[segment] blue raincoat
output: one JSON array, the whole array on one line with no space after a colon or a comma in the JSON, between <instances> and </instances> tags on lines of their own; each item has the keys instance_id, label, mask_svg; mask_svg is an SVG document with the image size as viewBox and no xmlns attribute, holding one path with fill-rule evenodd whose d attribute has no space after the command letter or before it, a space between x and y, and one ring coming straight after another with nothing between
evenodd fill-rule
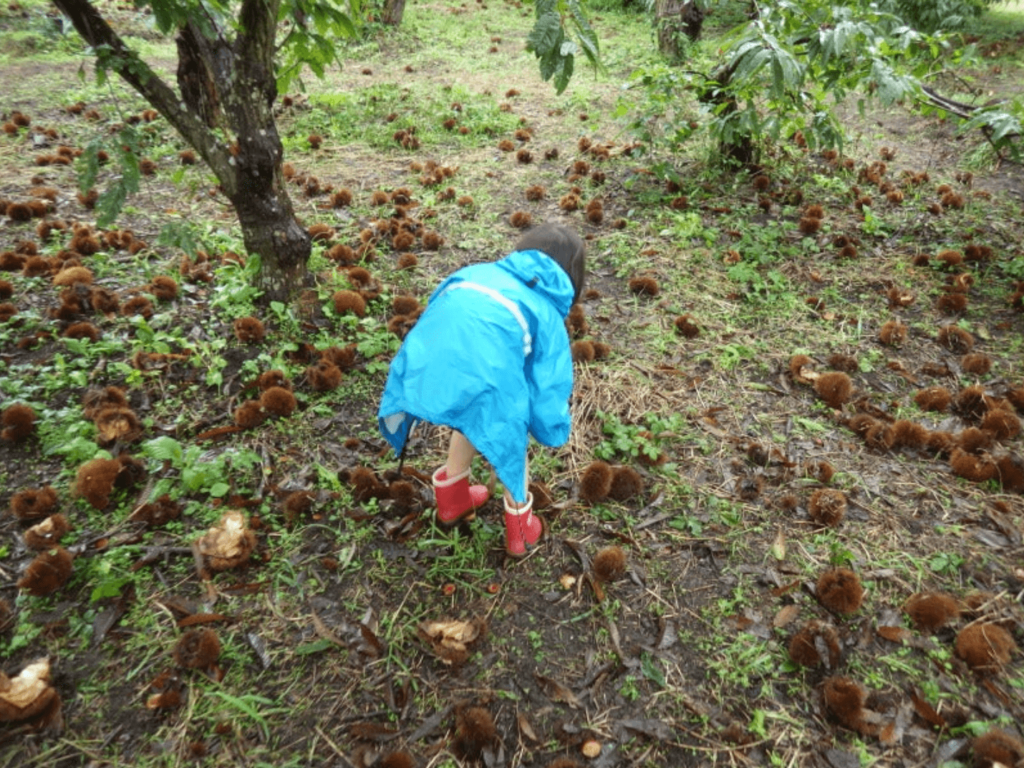
<instances>
[{"instance_id":1,"label":"blue raincoat","mask_svg":"<svg viewBox=\"0 0 1024 768\"><path fill-rule=\"evenodd\" d=\"M545 446L560 446L568 439L571 425L569 409L573 372L569 341L564 322L574 299L574 285L560 265L541 251L517 251L498 261L466 267L450 275L435 291L392 362L378 415L380 429L397 453L401 451L413 427L420 420L448 426L462 433L493 467L504 486L518 503L526 502L526 453L529 434Z\"/></svg>"}]
</instances>

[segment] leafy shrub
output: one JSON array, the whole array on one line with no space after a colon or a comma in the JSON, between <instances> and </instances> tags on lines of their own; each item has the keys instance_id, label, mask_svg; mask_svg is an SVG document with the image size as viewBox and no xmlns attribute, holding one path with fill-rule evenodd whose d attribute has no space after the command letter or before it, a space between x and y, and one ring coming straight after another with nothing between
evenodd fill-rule
<instances>
[{"instance_id":1,"label":"leafy shrub","mask_svg":"<svg viewBox=\"0 0 1024 768\"><path fill-rule=\"evenodd\" d=\"M892 11L902 17L908 25L923 32L934 32L940 30L955 30L964 26L968 21L981 15L994 0L895 0L892 4Z\"/></svg>"},{"instance_id":2,"label":"leafy shrub","mask_svg":"<svg viewBox=\"0 0 1024 768\"><path fill-rule=\"evenodd\" d=\"M727 46L715 59L715 68L707 72L650 68L637 73L631 90L641 95L636 104L620 106L620 114L630 114L633 129L643 141L665 141L673 148L704 130L717 142L721 157L745 164L755 161L759 150L767 143L800 135L811 149L841 146L843 137L832 106L852 93L887 104L919 93L918 78L933 66L942 46L904 24L899 17L872 4L841 6L818 0L806 0L800 4L763 5L757 18L730 33ZM696 95L696 104L689 113L679 104L686 90Z\"/></svg>"}]
</instances>

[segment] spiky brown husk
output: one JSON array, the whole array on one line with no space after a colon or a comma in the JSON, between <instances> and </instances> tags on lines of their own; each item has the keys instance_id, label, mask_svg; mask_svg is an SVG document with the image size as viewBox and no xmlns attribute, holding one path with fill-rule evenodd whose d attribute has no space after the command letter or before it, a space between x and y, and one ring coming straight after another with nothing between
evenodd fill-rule
<instances>
[{"instance_id":1,"label":"spiky brown husk","mask_svg":"<svg viewBox=\"0 0 1024 768\"><path fill-rule=\"evenodd\" d=\"M73 492L75 496L83 497L90 505L99 510L106 508L116 480L122 465L115 459L98 458L86 462L78 468Z\"/></svg>"},{"instance_id":2,"label":"spiky brown husk","mask_svg":"<svg viewBox=\"0 0 1024 768\"><path fill-rule=\"evenodd\" d=\"M922 592L911 596L902 607L918 630L931 633L941 628L959 616L959 607L956 600L948 594L937 592Z\"/></svg>"},{"instance_id":3,"label":"spiky brown husk","mask_svg":"<svg viewBox=\"0 0 1024 768\"><path fill-rule=\"evenodd\" d=\"M173 650L173 657L177 665L189 669L207 669L217 662L221 652L221 644L215 631L209 628L202 628L188 631L180 637Z\"/></svg>"},{"instance_id":4,"label":"spiky brown husk","mask_svg":"<svg viewBox=\"0 0 1024 768\"><path fill-rule=\"evenodd\" d=\"M335 389L340 385L343 375L341 370L335 365L325 360L322 360L314 365L307 368L305 374L306 378L312 389L319 392L329 391Z\"/></svg>"},{"instance_id":5,"label":"spiky brown husk","mask_svg":"<svg viewBox=\"0 0 1024 768\"><path fill-rule=\"evenodd\" d=\"M625 502L643 493L644 483L642 476L632 467L622 465L613 468L611 484L608 491L608 497L619 502Z\"/></svg>"},{"instance_id":6,"label":"spiky brown husk","mask_svg":"<svg viewBox=\"0 0 1024 768\"><path fill-rule=\"evenodd\" d=\"M626 561L625 551L617 545L613 545L601 549L595 555L591 564L594 577L605 583L613 581L619 578L625 573Z\"/></svg>"},{"instance_id":7,"label":"spiky brown husk","mask_svg":"<svg viewBox=\"0 0 1024 768\"><path fill-rule=\"evenodd\" d=\"M32 562L17 583L17 587L35 596L44 596L52 594L67 582L73 570L73 556L62 547L56 546L51 549L40 552Z\"/></svg>"},{"instance_id":8,"label":"spiky brown husk","mask_svg":"<svg viewBox=\"0 0 1024 768\"><path fill-rule=\"evenodd\" d=\"M265 327L261 320L255 317L244 317L234 320L233 327L234 333L239 342L246 343L258 343L262 342L265 336Z\"/></svg>"},{"instance_id":9,"label":"spiky brown husk","mask_svg":"<svg viewBox=\"0 0 1024 768\"><path fill-rule=\"evenodd\" d=\"M994 728L974 739L971 746L974 757L974 765L980 768L990 768L990 766L1019 766L1024 759L1024 743L1017 737L999 729Z\"/></svg>"},{"instance_id":10,"label":"spiky brown husk","mask_svg":"<svg viewBox=\"0 0 1024 768\"><path fill-rule=\"evenodd\" d=\"M601 501L607 497L610 491L613 477L612 467L604 461L596 460L587 467L580 480L579 496L582 501L593 504Z\"/></svg>"},{"instance_id":11,"label":"spiky brown husk","mask_svg":"<svg viewBox=\"0 0 1024 768\"><path fill-rule=\"evenodd\" d=\"M254 400L245 402L235 410L233 417L236 425L243 429L250 429L260 425L266 420L266 415L263 411L259 401Z\"/></svg>"},{"instance_id":12,"label":"spiky brown husk","mask_svg":"<svg viewBox=\"0 0 1024 768\"><path fill-rule=\"evenodd\" d=\"M349 290L340 290L335 292L332 298L335 310L339 315L352 313L360 317L365 316L366 306L365 301L361 295L355 291Z\"/></svg>"},{"instance_id":13,"label":"spiky brown husk","mask_svg":"<svg viewBox=\"0 0 1024 768\"><path fill-rule=\"evenodd\" d=\"M263 391L259 401L262 409L266 414L282 417L290 417L297 407L297 401L293 393L288 389L278 386L273 386Z\"/></svg>"},{"instance_id":14,"label":"spiky brown husk","mask_svg":"<svg viewBox=\"0 0 1024 768\"><path fill-rule=\"evenodd\" d=\"M840 649L838 633L832 625L822 621L812 620L807 622L791 639L788 646L788 652L791 659L802 666L814 668L826 664L829 669L833 669L838 665L840 658ZM828 658L823 658L819 648L823 650Z\"/></svg>"},{"instance_id":15,"label":"spiky brown husk","mask_svg":"<svg viewBox=\"0 0 1024 768\"><path fill-rule=\"evenodd\" d=\"M23 404L15 404L4 409L0 418L0 425L2 429L0 433L0 439L15 442L21 442L30 436L34 432L36 416L35 412L30 406Z\"/></svg>"},{"instance_id":16,"label":"spiky brown husk","mask_svg":"<svg viewBox=\"0 0 1024 768\"><path fill-rule=\"evenodd\" d=\"M864 706L868 695L862 686L849 678L843 677L831 677L824 680L823 691L823 698L826 710L839 724L852 730L858 730L863 726Z\"/></svg>"},{"instance_id":17,"label":"spiky brown husk","mask_svg":"<svg viewBox=\"0 0 1024 768\"><path fill-rule=\"evenodd\" d=\"M494 744L498 737L496 728L492 717L489 711L481 707L467 707L456 710L456 732L452 744L452 750L460 759L469 760L478 760L485 748Z\"/></svg>"},{"instance_id":18,"label":"spiky brown husk","mask_svg":"<svg viewBox=\"0 0 1024 768\"><path fill-rule=\"evenodd\" d=\"M974 670L981 673L996 673L1009 662L1017 647L1011 634L1005 628L993 623L976 623L965 627L957 636L955 646L956 654Z\"/></svg>"},{"instance_id":19,"label":"spiky brown husk","mask_svg":"<svg viewBox=\"0 0 1024 768\"><path fill-rule=\"evenodd\" d=\"M14 494L11 499L9 508L12 515L20 520L27 521L37 520L49 516L54 510L58 500L56 490L51 486L47 485L39 489L27 489Z\"/></svg>"},{"instance_id":20,"label":"spiky brown husk","mask_svg":"<svg viewBox=\"0 0 1024 768\"><path fill-rule=\"evenodd\" d=\"M812 520L821 525L832 527L837 527L844 517L847 509L847 502L845 494L841 491L834 489L818 489L812 495L808 503L808 512Z\"/></svg>"},{"instance_id":21,"label":"spiky brown husk","mask_svg":"<svg viewBox=\"0 0 1024 768\"><path fill-rule=\"evenodd\" d=\"M952 395L946 387L939 386L935 386L919 390L914 397L915 402L919 408L926 411L943 412L948 408L952 400Z\"/></svg>"},{"instance_id":22,"label":"spiky brown husk","mask_svg":"<svg viewBox=\"0 0 1024 768\"><path fill-rule=\"evenodd\" d=\"M846 614L855 612L861 605L863 598L863 589L856 573L846 568L836 568L822 573L817 582L817 595L820 602L828 609L838 613Z\"/></svg>"}]
</instances>

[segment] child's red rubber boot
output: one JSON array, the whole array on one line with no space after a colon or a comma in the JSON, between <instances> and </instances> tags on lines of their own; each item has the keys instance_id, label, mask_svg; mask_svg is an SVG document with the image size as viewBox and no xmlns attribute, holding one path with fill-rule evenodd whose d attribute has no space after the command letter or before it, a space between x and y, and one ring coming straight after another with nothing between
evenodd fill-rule
<instances>
[{"instance_id":1,"label":"child's red rubber boot","mask_svg":"<svg viewBox=\"0 0 1024 768\"><path fill-rule=\"evenodd\" d=\"M518 509L509 505L507 498L505 502L506 551L509 556L517 558L526 556L543 537L545 533L544 521L533 513L533 496L530 492L525 506Z\"/></svg>"},{"instance_id":2,"label":"child's red rubber boot","mask_svg":"<svg viewBox=\"0 0 1024 768\"><path fill-rule=\"evenodd\" d=\"M485 503L490 495L486 485L469 485L468 478L470 473L469 469L452 478L447 477L446 467L442 466L432 476L437 508L437 519L443 526L453 526L462 521L469 521L475 518L475 509Z\"/></svg>"}]
</instances>

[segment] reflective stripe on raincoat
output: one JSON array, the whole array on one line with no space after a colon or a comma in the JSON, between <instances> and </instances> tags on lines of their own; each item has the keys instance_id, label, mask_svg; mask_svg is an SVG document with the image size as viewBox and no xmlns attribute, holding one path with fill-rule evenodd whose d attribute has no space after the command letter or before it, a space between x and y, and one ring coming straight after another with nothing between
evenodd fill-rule
<instances>
[{"instance_id":1,"label":"reflective stripe on raincoat","mask_svg":"<svg viewBox=\"0 0 1024 768\"><path fill-rule=\"evenodd\" d=\"M568 439L570 428L569 399L573 386L571 353L564 323L575 294L570 278L557 263L541 251L517 251L496 262L470 266L453 273L437 288L391 364L378 415L380 429L397 453L401 451L413 426L420 420L448 426L461 432L494 468L501 482L518 503L526 502L526 452L529 434L547 446L560 446Z\"/></svg>"}]
</instances>

